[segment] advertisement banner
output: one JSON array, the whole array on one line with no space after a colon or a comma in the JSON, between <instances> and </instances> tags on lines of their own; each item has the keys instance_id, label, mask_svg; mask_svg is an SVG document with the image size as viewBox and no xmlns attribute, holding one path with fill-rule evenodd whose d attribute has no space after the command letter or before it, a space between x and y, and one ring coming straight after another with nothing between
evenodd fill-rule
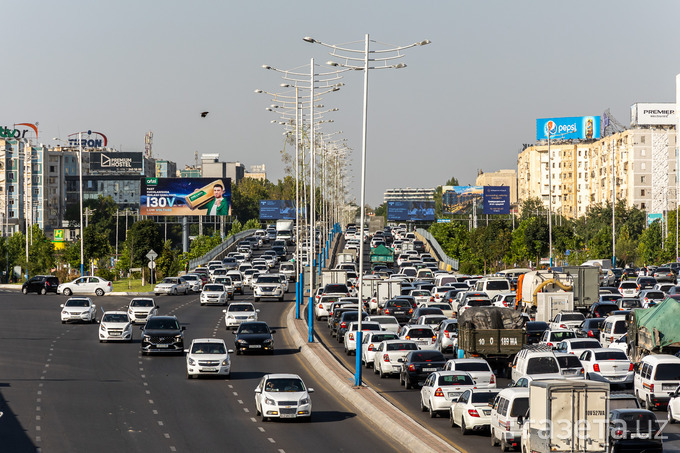
<instances>
[{"instance_id":1,"label":"advertisement banner","mask_svg":"<svg viewBox=\"0 0 680 453\"><path fill-rule=\"evenodd\" d=\"M537 140L552 139L564 140L577 139L599 139L601 135L600 130L601 118L598 116L586 116L582 117L572 117L552 118L536 119L536 128Z\"/></svg>"},{"instance_id":2,"label":"advertisement banner","mask_svg":"<svg viewBox=\"0 0 680 453\"><path fill-rule=\"evenodd\" d=\"M294 202L291 200L260 200L259 205L259 218L262 220L277 220L281 219L290 220L295 220L296 216Z\"/></svg>"},{"instance_id":3,"label":"advertisement banner","mask_svg":"<svg viewBox=\"0 0 680 453\"><path fill-rule=\"evenodd\" d=\"M631 125L646 126L655 126L676 125L678 120L675 103L636 103L631 106Z\"/></svg>"},{"instance_id":4,"label":"advertisement banner","mask_svg":"<svg viewBox=\"0 0 680 453\"><path fill-rule=\"evenodd\" d=\"M510 214L510 186L483 186L483 214Z\"/></svg>"},{"instance_id":5,"label":"advertisement banner","mask_svg":"<svg viewBox=\"0 0 680 453\"><path fill-rule=\"evenodd\" d=\"M387 221L435 221L435 201L387 201Z\"/></svg>"},{"instance_id":6,"label":"advertisement banner","mask_svg":"<svg viewBox=\"0 0 680 453\"><path fill-rule=\"evenodd\" d=\"M446 215L461 214L471 214L475 205L479 214L482 207L483 191L483 186L444 186L442 195L443 205L442 214Z\"/></svg>"},{"instance_id":7,"label":"advertisement banner","mask_svg":"<svg viewBox=\"0 0 680 453\"><path fill-rule=\"evenodd\" d=\"M97 172L113 172L117 173L124 172L132 172L141 174L144 168L143 155L141 152L89 152L90 160L89 165L90 171Z\"/></svg>"},{"instance_id":8,"label":"advertisement banner","mask_svg":"<svg viewBox=\"0 0 680 453\"><path fill-rule=\"evenodd\" d=\"M140 215L166 215L170 216L197 215L212 215L225 216L231 214L231 178L149 178L142 178L141 190Z\"/></svg>"},{"instance_id":9,"label":"advertisement banner","mask_svg":"<svg viewBox=\"0 0 680 453\"><path fill-rule=\"evenodd\" d=\"M660 221L663 222L663 214L661 213L650 213L648 214L647 215L647 224L648 226L652 224L652 223L656 221Z\"/></svg>"}]
</instances>

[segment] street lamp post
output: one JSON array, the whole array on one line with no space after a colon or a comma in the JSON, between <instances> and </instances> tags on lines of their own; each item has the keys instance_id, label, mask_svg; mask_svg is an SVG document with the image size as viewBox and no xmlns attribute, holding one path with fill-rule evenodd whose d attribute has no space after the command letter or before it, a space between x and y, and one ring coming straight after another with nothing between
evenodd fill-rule
<instances>
[{"instance_id":1,"label":"street lamp post","mask_svg":"<svg viewBox=\"0 0 680 453\"><path fill-rule=\"evenodd\" d=\"M391 65L390 61L404 56L401 52L407 48L429 44L429 39L411 45L378 51L370 51L369 33L365 37L363 50L344 48L333 45L326 44L310 37L302 38L306 42L319 44L331 49L330 55L343 57L345 63L329 62L330 66L339 66L351 69L364 71L363 121L362 130L362 153L360 211L360 238L358 283L359 293L359 313L356 343L357 345L355 383L357 387L362 385L361 368L361 356L359 352L362 336L363 290L363 268L365 205L366 152L367 134L368 88L368 75L369 69L386 68L404 68L405 64ZM368 66L371 61L383 64L382 66L372 67ZM359 54L361 58L353 56Z\"/></svg>"},{"instance_id":2,"label":"street lamp post","mask_svg":"<svg viewBox=\"0 0 680 453\"><path fill-rule=\"evenodd\" d=\"M83 169L82 160L82 133L79 133L79 184L80 188L79 192L80 220L80 250L81 276L85 275L84 274L84 240L83 217L83 184L82 173Z\"/></svg>"}]
</instances>

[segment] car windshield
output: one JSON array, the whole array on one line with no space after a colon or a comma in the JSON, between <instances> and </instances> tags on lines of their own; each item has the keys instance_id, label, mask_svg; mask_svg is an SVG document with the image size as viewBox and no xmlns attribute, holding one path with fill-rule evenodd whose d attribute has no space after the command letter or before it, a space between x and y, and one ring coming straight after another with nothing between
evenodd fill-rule
<instances>
[{"instance_id":1,"label":"car windshield","mask_svg":"<svg viewBox=\"0 0 680 453\"><path fill-rule=\"evenodd\" d=\"M224 291L224 287L222 285L218 285L214 284L212 285L205 285L203 289L204 293L206 291L211 291L222 292Z\"/></svg>"},{"instance_id":2,"label":"car windshield","mask_svg":"<svg viewBox=\"0 0 680 453\"><path fill-rule=\"evenodd\" d=\"M125 323L129 321L127 315L123 313L109 313L104 315L101 321L101 322L108 323Z\"/></svg>"},{"instance_id":3,"label":"car windshield","mask_svg":"<svg viewBox=\"0 0 680 453\"><path fill-rule=\"evenodd\" d=\"M133 307L153 307L155 303L151 300L144 299L142 300L133 300L130 305Z\"/></svg>"},{"instance_id":4,"label":"car windshield","mask_svg":"<svg viewBox=\"0 0 680 453\"><path fill-rule=\"evenodd\" d=\"M533 357L528 360L527 369L527 374L533 375L534 374L538 374L559 373L560 369L558 363L553 356L545 356L541 357Z\"/></svg>"},{"instance_id":5,"label":"car windshield","mask_svg":"<svg viewBox=\"0 0 680 453\"><path fill-rule=\"evenodd\" d=\"M231 304L228 309L229 312L241 312L254 311L254 307L250 304Z\"/></svg>"},{"instance_id":6,"label":"car windshield","mask_svg":"<svg viewBox=\"0 0 680 453\"><path fill-rule=\"evenodd\" d=\"M264 334L269 333L269 329L267 325L262 323L254 323L250 324L242 324L239 329L237 333L244 334Z\"/></svg>"},{"instance_id":7,"label":"car windshield","mask_svg":"<svg viewBox=\"0 0 680 453\"><path fill-rule=\"evenodd\" d=\"M455 369L463 371L482 371L489 372L489 365L485 363L475 362L460 362L455 364Z\"/></svg>"},{"instance_id":8,"label":"car windshield","mask_svg":"<svg viewBox=\"0 0 680 453\"><path fill-rule=\"evenodd\" d=\"M65 306L68 307L87 307L90 305L88 300L84 299L71 299L66 302Z\"/></svg>"},{"instance_id":9,"label":"car windshield","mask_svg":"<svg viewBox=\"0 0 680 453\"><path fill-rule=\"evenodd\" d=\"M493 402L498 393L498 392L472 392L472 398L471 402L479 404L480 403L485 403L492 407Z\"/></svg>"},{"instance_id":10,"label":"car windshield","mask_svg":"<svg viewBox=\"0 0 680 453\"><path fill-rule=\"evenodd\" d=\"M265 386L265 391L270 392L301 392L305 391L305 387L303 382L299 379L295 378L276 378L267 380Z\"/></svg>"},{"instance_id":11,"label":"car windshield","mask_svg":"<svg viewBox=\"0 0 680 453\"><path fill-rule=\"evenodd\" d=\"M257 278L257 283L280 283L280 280L278 276L274 275L262 275Z\"/></svg>"},{"instance_id":12,"label":"car windshield","mask_svg":"<svg viewBox=\"0 0 680 453\"><path fill-rule=\"evenodd\" d=\"M465 374L447 374L445 375L440 375L437 381L438 385L444 385L448 386L459 385L474 385L474 383L470 376Z\"/></svg>"},{"instance_id":13,"label":"car windshield","mask_svg":"<svg viewBox=\"0 0 680 453\"><path fill-rule=\"evenodd\" d=\"M418 346L414 343L406 342L401 342L397 343L388 343L386 346L385 350L388 351L415 350L419 349L418 348Z\"/></svg>"},{"instance_id":14,"label":"car windshield","mask_svg":"<svg viewBox=\"0 0 680 453\"><path fill-rule=\"evenodd\" d=\"M162 318L160 319L152 317L147 321L146 325L146 329L150 329L173 330L179 330L179 324L177 320L173 319L166 319Z\"/></svg>"},{"instance_id":15,"label":"car windshield","mask_svg":"<svg viewBox=\"0 0 680 453\"><path fill-rule=\"evenodd\" d=\"M172 278L165 278L162 282L162 283L169 284L173 284L177 283L177 280Z\"/></svg>"},{"instance_id":16,"label":"car windshield","mask_svg":"<svg viewBox=\"0 0 680 453\"><path fill-rule=\"evenodd\" d=\"M211 343L194 343L192 347L191 354L226 354L226 350L223 344L219 343L215 343L209 342Z\"/></svg>"},{"instance_id":17,"label":"car windshield","mask_svg":"<svg viewBox=\"0 0 680 453\"><path fill-rule=\"evenodd\" d=\"M655 380L680 381L680 363L663 363L658 365L655 375Z\"/></svg>"},{"instance_id":18,"label":"car windshield","mask_svg":"<svg viewBox=\"0 0 680 453\"><path fill-rule=\"evenodd\" d=\"M583 314L579 313L571 313L569 314L562 314L562 321L583 321L585 318Z\"/></svg>"}]
</instances>

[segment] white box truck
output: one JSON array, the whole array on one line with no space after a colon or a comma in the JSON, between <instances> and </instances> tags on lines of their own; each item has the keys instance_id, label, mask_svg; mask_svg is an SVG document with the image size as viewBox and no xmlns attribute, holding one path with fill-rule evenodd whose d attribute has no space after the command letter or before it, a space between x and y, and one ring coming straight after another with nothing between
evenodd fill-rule
<instances>
[{"instance_id":1,"label":"white box truck","mask_svg":"<svg viewBox=\"0 0 680 453\"><path fill-rule=\"evenodd\" d=\"M293 241L294 227L294 220L287 220L281 219L276 221L276 240L285 240L287 244L291 243Z\"/></svg>"},{"instance_id":2,"label":"white box truck","mask_svg":"<svg viewBox=\"0 0 680 453\"><path fill-rule=\"evenodd\" d=\"M578 452L585 453L606 452L608 439L609 387L608 383L585 380L581 381L561 380L536 380L529 383L529 414L519 420L522 424L522 451L540 453L571 453Z\"/></svg>"},{"instance_id":3,"label":"white box truck","mask_svg":"<svg viewBox=\"0 0 680 453\"><path fill-rule=\"evenodd\" d=\"M378 307L382 309L385 305L385 302L401 294L401 288L402 282L399 280L383 280L377 283L377 299Z\"/></svg>"},{"instance_id":4,"label":"white box truck","mask_svg":"<svg viewBox=\"0 0 680 453\"><path fill-rule=\"evenodd\" d=\"M347 284L348 278L347 271L343 270L322 270L319 285L322 288L329 284Z\"/></svg>"},{"instance_id":5,"label":"white box truck","mask_svg":"<svg viewBox=\"0 0 680 453\"><path fill-rule=\"evenodd\" d=\"M554 319L555 315L564 311L574 311L574 294L571 292L556 292L552 293L537 293L537 302L536 321L543 321L549 323Z\"/></svg>"}]
</instances>

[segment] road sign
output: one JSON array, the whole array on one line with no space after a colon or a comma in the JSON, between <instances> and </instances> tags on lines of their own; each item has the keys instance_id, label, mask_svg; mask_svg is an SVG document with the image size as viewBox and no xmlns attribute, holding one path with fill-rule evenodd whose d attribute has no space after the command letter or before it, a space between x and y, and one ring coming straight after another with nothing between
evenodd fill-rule
<instances>
[{"instance_id":1,"label":"road sign","mask_svg":"<svg viewBox=\"0 0 680 453\"><path fill-rule=\"evenodd\" d=\"M153 261L154 260L158 257L158 254L152 249L146 254L146 258Z\"/></svg>"},{"instance_id":2,"label":"road sign","mask_svg":"<svg viewBox=\"0 0 680 453\"><path fill-rule=\"evenodd\" d=\"M155 261L150 261L148 262L148 266L150 269L154 269L156 266L156 265Z\"/></svg>"}]
</instances>

